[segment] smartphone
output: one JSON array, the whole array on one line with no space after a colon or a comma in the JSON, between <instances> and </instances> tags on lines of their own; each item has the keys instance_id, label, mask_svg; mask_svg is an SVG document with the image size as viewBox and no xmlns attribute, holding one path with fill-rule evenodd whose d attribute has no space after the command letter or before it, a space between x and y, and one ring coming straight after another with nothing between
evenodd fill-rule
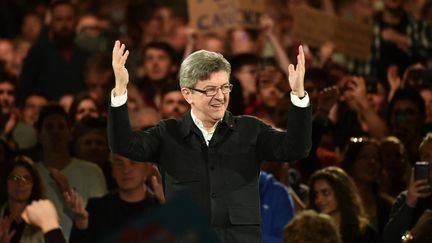
<instances>
[{"instance_id":1,"label":"smartphone","mask_svg":"<svg viewBox=\"0 0 432 243\"><path fill-rule=\"evenodd\" d=\"M415 164L415 170L414 168L415 176L415 181L422 180L429 180L429 162L423 161L417 161Z\"/></svg>"}]
</instances>

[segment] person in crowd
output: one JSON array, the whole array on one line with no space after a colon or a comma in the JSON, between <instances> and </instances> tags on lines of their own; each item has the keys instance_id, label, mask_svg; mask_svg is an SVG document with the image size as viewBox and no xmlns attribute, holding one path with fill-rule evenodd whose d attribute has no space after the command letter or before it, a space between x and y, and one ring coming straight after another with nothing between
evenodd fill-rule
<instances>
[{"instance_id":1,"label":"person in crowd","mask_svg":"<svg viewBox=\"0 0 432 243\"><path fill-rule=\"evenodd\" d=\"M74 215L74 226L70 240L71 243L77 242L81 243L88 242L102 242L110 238L110 234L120 230L127 224L149 212L165 201L161 181L161 177L156 168L152 164L133 161L116 154L112 154L112 173L118 185L118 191L104 195L103 197L95 198L89 200L86 207L80 195L74 191L66 193L66 199ZM149 187L146 183L152 186Z\"/></svg>"},{"instance_id":2,"label":"person in crowd","mask_svg":"<svg viewBox=\"0 0 432 243\"><path fill-rule=\"evenodd\" d=\"M425 118L425 105L422 98L416 89L412 88L398 89L389 105L388 114L388 124L392 135L395 136L402 141L407 151L410 164L412 165L419 160L418 148L422 140L424 130Z\"/></svg>"},{"instance_id":3,"label":"person in crowd","mask_svg":"<svg viewBox=\"0 0 432 243\"><path fill-rule=\"evenodd\" d=\"M68 239L72 225L72 214L66 205L63 193L75 190L83 197L85 202L90 198L103 195L107 192L105 179L102 170L95 164L72 157L71 150L71 133L68 121L68 116L61 106L52 104L46 106L41 110L36 127L38 131L38 138L42 148L42 155L41 162L37 163L36 166L42 178L42 180L47 192L47 198L54 203L60 217L60 222L65 238Z\"/></svg>"},{"instance_id":4,"label":"person in crowd","mask_svg":"<svg viewBox=\"0 0 432 243\"><path fill-rule=\"evenodd\" d=\"M36 144L36 134L32 126L28 125L20 120L19 110L16 103L16 80L12 77L6 74L0 72L0 135L1 139L7 142L11 148L19 150L23 150L31 148Z\"/></svg>"},{"instance_id":5,"label":"person in crowd","mask_svg":"<svg viewBox=\"0 0 432 243\"><path fill-rule=\"evenodd\" d=\"M55 207L52 202L46 199L42 200L37 200L26 206L21 216L24 221L28 224L38 227L43 233L45 243L67 243L62 233L58 219L58 215Z\"/></svg>"},{"instance_id":6,"label":"person in crowd","mask_svg":"<svg viewBox=\"0 0 432 243\"><path fill-rule=\"evenodd\" d=\"M22 72L20 78L20 83L19 96L21 101L31 92L42 92L46 94L51 101L59 98L67 92L77 93L85 89L84 78L83 73L84 73L87 54L74 43L75 31L78 13L77 14L76 6L69 1L65 0L58 1L54 1L50 7L51 18L51 22L49 23L48 36L42 38L32 46L25 60Z\"/></svg>"},{"instance_id":7,"label":"person in crowd","mask_svg":"<svg viewBox=\"0 0 432 243\"><path fill-rule=\"evenodd\" d=\"M380 143L383 165L382 177L380 185L383 192L387 194L393 198L396 198L402 191L406 189L409 181L410 173L410 164L408 160L408 155L404 146L401 141L397 138L393 136L389 136L382 141Z\"/></svg>"},{"instance_id":8,"label":"person in crowd","mask_svg":"<svg viewBox=\"0 0 432 243\"><path fill-rule=\"evenodd\" d=\"M136 81L136 84L146 104L155 108L159 106L161 97L160 97L162 88L166 85L174 82L178 69L177 59L175 50L168 44L164 42L151 42L144 47L143 51L142 69L144 76L142 79Z\"/></svg>"},{"instance_id":9,"label":"person in crowd","mask_svg":"<svg viewBox=\"0 0 432 243\"><path fill-rule=\"evenodd\" d=\"M108 145L106 130L106 119L102 118L84 117L72 127L73 156L81 160L83 160L97 164L103 172L108 189L110 192L116 188L116 184L112 176L111 169L111 165L109 158L110 151Z\"/></svg>"},{"instance_id":10,"label":"person in crowd","mask_svg":"<svg viewBox=\"0 0 432 243\"><path fill-rule=\"evenodd\" d=\"M286 227L284 231L284 243L314 243L318 242L327 243L341 243L340 235L337 228L331 218L326 214L318 213L312 210L306 210L296 215L290 223Z\"/></svg>"},{"instance_id":11,"label":"person in crowd","mask_svg":"<svg viewBox=\"0 0 432 243\"><path fill-rule=\"evenodd\" d=\"M90 117L97 118L101 117L101 112L98 105L97 101L91 97L88 93L80 93L74 97L73 101L70 107L69 113L69 118L72 124L73 124L81 120L85 117Z\"/></svg>"},{"instance_id":12,"label":"person in crowd","mask_svg":"<svg viewBox=\"0 0 432 243\"><path fill-rule=\"evenodd\" d=\"M104 54L94 54L87 59L86 67L84 75L84 81L87 87L88 94L94 99L95 99L100 107L106 107L109 97L109 88L111 87L114 80L113 73L110 65L109 65L111 61L108 55Z\"/></svg>"},{"instance_id":13,"label":"person in crowd","mask_svg":"<svg viewBox=\"0 0 432 243\"><path fill-rule=\"evenodd\" d=\"M32 160L24 156L19 156L13 161L11 161L1 173L0 210L0 239L1 243L18 242L28 243L33 242L43 242L43 233L38 228L28 224L22 220L21 215L28 204L29 205L33 200L37 200L45 198L45 191L39 174Z\"/></svg>"},{"instance_id":14,"label":"person in crowd","mask_svg":"<svg viewBox=\"0 0 432 243\"><path fill-rule=\"evenodd\" d=\"M337 167L328 167L315 172L310 179L309 208L321 213L329 215L336 226L341 236L342 242L352 243L359 242L379 242L378 235L369 224L361 202L360 196L353 180L341 169Z\"/></svg>"},{"instance_id":15,"label":"person in crowd","mask_svg":"<svg viewBox=\"0 0 432 243\"><path fill-rule=\"evenodd\" d=\"M432 238L432 207L431 178L428 179L416 180L414 168L412 169L407 190L400 193L392 207L390 215L390 219L385 228L383 234L383 242L431 242ZM419 147L420 160L422 161L429 162L429 178L432 174L432 133L428 133L423 139Z\"/></svg>"},{"instance_id":16,"label":"person in crowd","mask_svg":"<svg viewBox=\"0 0 432 243\"><path fill-rule=\"evenodd\" d=\"M262 223L262 238L264 243L282 243L284 228L294 216L295 212L295 206L291 194L286 186L276 180L273 175L264 171L260 171L259 180L260 203Z\"/></svg>"},{"instance_id":17,"label":"person in crowd","mask_svg":"<svg viewBox=\"0 0 432 243\"><path fill-rule=\"evenodd\" d=\"M351 176L357 187L365 213L369 220L369 224L380 234L388 220L389 215L392 203L393 203L390 197L382 192L379 186L380 182L379 181L383 165L379 143L375 140L364 137L352 137L346 148L341 163L341 167Z\"/></svg>"},{"instance_id":18,"label":"person in crowd","mask_svg":"<svg viewBox=\"0 0 432 243\"><path fill-rule=\"evenodd\" d=\"M30 93L28 97L25 98L23 107L22 107L21 111L22 117L22 121L28 125L32 126L32 128L38 119L39 113L42 108L46 105L48 104L48 99L45 95L37 93Z\"/></svg>"},{"instance_id":19,"label":"person in crowd","mask_svg":"<svg viewBox=\"0 0 432 243\"><path fill-rule=\"evenodd\" d=\"M161 115L162 119L167 119L171 118L180 119L187 111L190 108L189 105L183 97L179 89L177 84L172 84L164 87L161 92L161 100L159 108Z\"/></svg>"},{"instance_id":20,"label":"person in crowd","mask_svg":"<svg viewBox=\"0 0 432 243\"><path fill-rule=\"evenodd\" d=\"M117 41L113 49L113 66L117 84L112 92L108 123L109 141L112 151L138 161L153 161L163 168L165 191L168 198L177 192L184 190L190 191L222 242L261 242L258 190L258 165L262 160L277 161L292 161L307 156L310 148L311 124L311 108L309 104L309 98L304 90L303 81L305 71L303 50L300 45L296 68L293 64L289 66L289 80L292 91L291 95L294 105L291 106L287 132L278 131L253 117L241 116L237 117L226 111L232 86L229 82L230 65L222 55L204 50L195 52L184 60L180 69L180 85L182 94L191 107L181 121L172 120L162 120L156 127L143 132L132 132L128 119L126 103L127 97L128 72L124 65L129 54L124 45Z\"/></svg>"}]
</instances>

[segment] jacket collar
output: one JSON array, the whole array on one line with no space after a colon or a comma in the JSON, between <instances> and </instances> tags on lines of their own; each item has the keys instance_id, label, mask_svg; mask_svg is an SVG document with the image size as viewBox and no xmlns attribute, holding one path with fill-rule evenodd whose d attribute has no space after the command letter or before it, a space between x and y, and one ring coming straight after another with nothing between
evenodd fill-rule
<instances>
[{"instance_id":1,"label":"jacket collar","mask_svg":"<svg viewBox=\"0 0 432 243\"><path fill-rule=\"evenodd\" d=\"M190 132L194 132L198 134L199 135L201 135L201 132L192 120L191 111L190 109L188 112L186 112L180 121L180 132L182 136L182 137L186 137ZM231 129L232 130L237 130L236 125L234 121L235 119L231 112L227 111L226 111L224 116L221 122L220 122L218 126L222 125L227 127Z\"/></svg>"}]
</instances>

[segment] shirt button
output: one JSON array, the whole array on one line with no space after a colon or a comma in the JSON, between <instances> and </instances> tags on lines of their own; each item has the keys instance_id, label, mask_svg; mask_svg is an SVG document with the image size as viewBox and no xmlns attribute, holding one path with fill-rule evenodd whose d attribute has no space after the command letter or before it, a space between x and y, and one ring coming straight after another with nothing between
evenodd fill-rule
<instances>
[{"instance_id":1,"label":"shirt button","mask_svg":"<svg viewBox=\"0 0 432 243\"><path fill-rule=\"evenodd\" d=\"M216 193L211 193L211 197L214 198L216 198Z\"/></svg>"},{"instance_id":2,"label":"shirt button","mask_svg":"<svg viewBox=\"0 0 432 243\"><path fill-rule=\"evenodd\" d=\"M215 167L214 166L210 166L210 170L213 171L215 170Z\"/></svg>"}]
</instances>

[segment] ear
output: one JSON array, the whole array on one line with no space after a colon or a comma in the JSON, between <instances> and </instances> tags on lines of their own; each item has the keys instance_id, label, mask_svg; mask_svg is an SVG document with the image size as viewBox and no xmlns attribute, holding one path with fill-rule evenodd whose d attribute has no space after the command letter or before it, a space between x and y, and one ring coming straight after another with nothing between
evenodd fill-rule
<instances>
[{"instance_id":1,"label":"ear","mask_svg":"<svg viewBox=\"0 0 432 243\"><path fill-rule=\"evenodd\" d=\"M185 88L181 88L181 92L185 100L191 105L192 103L192 93L190 89Z\"/></svg>"}]
</instances>

